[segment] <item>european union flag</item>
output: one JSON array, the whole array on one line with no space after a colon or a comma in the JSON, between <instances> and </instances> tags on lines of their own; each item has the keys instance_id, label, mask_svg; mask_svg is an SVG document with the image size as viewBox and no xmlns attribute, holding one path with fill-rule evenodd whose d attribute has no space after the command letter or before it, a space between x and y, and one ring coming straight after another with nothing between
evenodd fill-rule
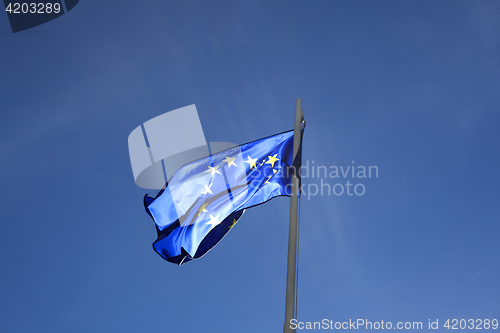
<instances>
[{"instance_id":1,"label":"european union flag","mask_svg":"<svg viewBox=\"0 0 500 333\"><path fill-rule=\"evenodd\" d=\"M290 196L293 159L293 130L255 141L220 152L184 165L172 177L165 188L154 198L145 195L144 204L147 212L153 219L157 227L158 237L153 244L154 250L167 261L181 265L193 259L200 258L219 242L238 221L246 209L268 201L274 197L283 195Z\"/></svg>"}]
</instances>

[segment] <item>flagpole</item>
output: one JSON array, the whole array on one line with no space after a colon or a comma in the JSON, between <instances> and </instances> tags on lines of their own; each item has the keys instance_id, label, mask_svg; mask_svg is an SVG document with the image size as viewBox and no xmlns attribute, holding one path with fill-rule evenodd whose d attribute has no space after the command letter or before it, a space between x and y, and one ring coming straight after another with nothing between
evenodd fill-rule
<instances>
[{"instance_id":1,"label":"flagpole","mask_svg":"<svg viewBox=\"0 0 500 333\"><path fill-rule=\"evenodd\" d=\"M290 321L295 317L295 306L296 272L297 226L298 204L299 182L298 173L300 172L299 165L293 165L297 169L293 169L291 184L290 215L289 224L288 253L287 268L286 291L285 320L283 331L283 333L295 333L297 330L290 328ZM301 123L303 118L302 105L302 101L299 97L296 101L295 110L294 135L293 148L293 157L294 161L299 151L301 140Z\"/></svg>"}]
</instances>

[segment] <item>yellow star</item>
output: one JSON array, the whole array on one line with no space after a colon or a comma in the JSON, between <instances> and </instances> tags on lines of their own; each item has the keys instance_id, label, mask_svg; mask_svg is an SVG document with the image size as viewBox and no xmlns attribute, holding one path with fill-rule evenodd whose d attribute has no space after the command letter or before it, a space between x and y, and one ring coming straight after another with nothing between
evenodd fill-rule
<instances>
[{"instance_id":1,"label":"yellow star","mask_svg":"<svg viewBox=\"0 0 500 333\"><path fill-rule=\"evenodd\" d=\"M276 156L278 155L276 154L273 156L268 156L268 162L267 160L266 164L271 164L272 167L274 167L274 163L279 160Z\"/></svg>"},{"instance_id":2,"label":"yellow star","mask_svg":"<svg viewBox=\"0 0 500 333\"><path fill-rule=\"evenodd\" d=\"M213 167L209 166L208 165L208 170L204 171L206 172L210 172L212 177L213 177L215 173L220 174L221 174L220 171L216 170L218 169L218 166Z\"/></svg>"},{"instance_id":3,"label":"yellow star","mask_svg":"<svg viewBox=\"0 0 500 333\"><path fill-rule=\"evenodd\" d=\"M250 169L255 168L256 168L256 163L257 159L253 159L249 156L248 155L248 160L246 161L244 161L244 163L248 163L250 167Z\"/></svg>"},{"instance_id":4,"label":"yellow star","mask_svg":"<svg viewBox=\"0 0 500 333\"><path fill-rule=\"evenodd\" d=\"M213 185L214 184L210 184L210 186L204 185L205 189L206 190L202 191L202 194L206 194L208 193L213 194L211 190L211 188Z\"/></svg>"},{"instance_id":5,"label":"yellow star","mask_svg":"<svg viewBox=\"0 0 500 333\"><path fill-rule=\"evenodd\" d=\"M203 205L199 208L198 212L198 216L203 212L207 212L206 207L209 205L207 204L201 204Z\"/></svg>"},{"instance_id":6,"label":"yellow star","mask_svg":"<svg viewBox=\"0 0 500 333\"><path fill-rule=\"evenodd\" d=\"M237 220L235 219L233 219L232 225L229 226L229 230L230 229L237 223Z\"/></svg>"},{"instance_id":7,"label":"yellow star","mask_svg":"<svg viewBox=\"0 0 500 333\"><path fill-rule=\"evenodd\" d=\"M223 161L227 163L228 163L228 165L229 167L233 165L237 167L236 163L233 161L237 158L236 157L230 158L231 157L226 157Z\"/></svg>"},{"instance_id":8,"label":"yellow star","mask_svg":"<svg viewBox=\"0 0 500 333\"><path fill-rule=\"evenodd\" d=\"M267 179L265 183L269 183L269 181L277 171L278 170L273 169L273 175L269 176L269 178Z\"/></svg>"},{"instance_id":9,"label":"yellow star","mask_svg":"<svg viewBox=\"0 0 500 333\"><path fill-rule=\"evenodd\" d=\"M220 219L219 218L220 214L216 216L215 217L210 214L210 221L206 223L209 224L213 227L216 225L220 224L222 222L218 220Z\"/></svg>"}]
</instances>

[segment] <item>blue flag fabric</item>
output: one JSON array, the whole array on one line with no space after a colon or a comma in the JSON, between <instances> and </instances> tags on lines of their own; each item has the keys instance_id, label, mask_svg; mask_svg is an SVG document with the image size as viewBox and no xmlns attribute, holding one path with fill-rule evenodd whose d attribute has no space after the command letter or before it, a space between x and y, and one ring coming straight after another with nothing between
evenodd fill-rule
<instances>
[{"instance_id":1,"label":"blue flag fabric","mask_svg":"<svg viewBox=\"0 0 500 333\"><path fill-rule=\"evenodd\" d=\"M291 179L293 160L293 131L289 131L229 149L189 163L180 168L172 177L165 188L154 198L145 195L144 204L147 212L156 224L158 238L153 244L154 250L167 261L181 265L193 259L200 258L219 242L238 221L246 209L265 202L277 196L291 195Z\"/></svg>"}]
</instances>

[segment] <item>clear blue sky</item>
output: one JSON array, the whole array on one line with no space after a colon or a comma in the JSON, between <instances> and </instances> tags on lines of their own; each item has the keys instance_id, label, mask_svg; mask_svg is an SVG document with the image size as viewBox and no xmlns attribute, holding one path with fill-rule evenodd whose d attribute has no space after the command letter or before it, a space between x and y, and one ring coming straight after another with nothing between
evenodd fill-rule
<instances>
[{"instance_id":1,"label":"clear blue sky","mask_svg":"<svg viewBox=\"0 0 500 333\"><path fill-rule=\"evenodd\" d=\"M301 321L365 319L372 321L444 321L449 318L500 318L499 172L500 111L500 1L169 1L81 1L71 12L44 25L12 35L6 14L0 16L0 217L0 332L11 332L282 332L284 308L289 199L282 197L248 211L225 239L203 258L180 267L162 260L151 248L157 231L141 205L145 191L134 184L126 140L133 128L162 113L191 104L197 105L207 140L243 143L293 128L294 99L302 97L307 126L304 138L304 161L326 166L377 165L380 177L368 179L322 179L327 183L364 183L367 192L362 196L317 196L302 199L298 315ZM304 184L320 184L320 178L308 178Z\"/></svg>"}]
</instances>

